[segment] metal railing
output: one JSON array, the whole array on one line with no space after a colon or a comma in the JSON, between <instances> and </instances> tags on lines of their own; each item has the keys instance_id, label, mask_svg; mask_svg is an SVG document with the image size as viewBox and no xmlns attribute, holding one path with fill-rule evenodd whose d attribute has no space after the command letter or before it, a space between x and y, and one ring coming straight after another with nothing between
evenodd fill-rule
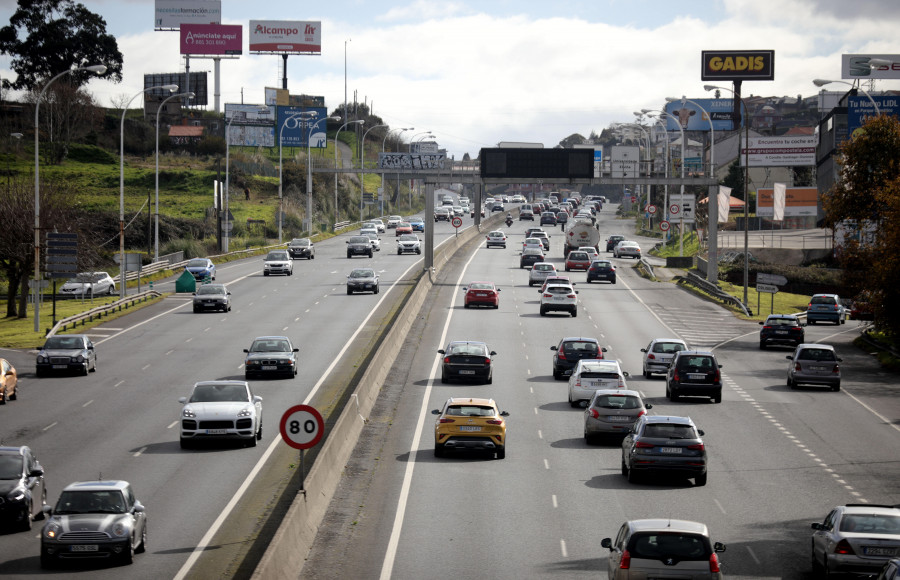
<instances>
[{"instance_id":1,"label":"metal railing","mask_svg":"<svg viewBox=\"0 0 900 580\"><path fill-rule=\"evenodd\" d=\"M751 316L751 313L746 306L738 299L722 291L718 286L691 272L686 272L686 276L683 280L711 294L724 302L732 304L740 308L747 317Z\"/></svg>"},{"instance_id":2,"label":"metal railing","mask_svg":"<svg viewBox=\"0 0 900 580\"><path fill-rule=\"evenodd\" d=\"M162 296L160 292L153 290L149 290L144 292L121 299L60 320L49 330L46 336L51 338L57 331L65 330L71 325L75 328L79 323L83 325L88 322L107 316L112 313L130 307L139 302L143 302L150 299Z\"/></svg>"}]
</instances>

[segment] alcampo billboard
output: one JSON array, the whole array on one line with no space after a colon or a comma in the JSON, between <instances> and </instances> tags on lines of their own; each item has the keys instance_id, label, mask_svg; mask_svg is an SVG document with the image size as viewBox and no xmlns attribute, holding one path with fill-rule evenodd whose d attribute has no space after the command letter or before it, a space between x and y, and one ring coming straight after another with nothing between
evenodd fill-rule
<instances>
[{"instance_id":1,"label":"alcampo billboard","mask_svg":"<svg viewBox=\"0 0 900 580\"><path fill-rule=\"evenodd\" d=\"M249 28L249 51L259 53L292 54L321 54L321 21L285 21L251 20Z\"/></svg>"}]
</instances>

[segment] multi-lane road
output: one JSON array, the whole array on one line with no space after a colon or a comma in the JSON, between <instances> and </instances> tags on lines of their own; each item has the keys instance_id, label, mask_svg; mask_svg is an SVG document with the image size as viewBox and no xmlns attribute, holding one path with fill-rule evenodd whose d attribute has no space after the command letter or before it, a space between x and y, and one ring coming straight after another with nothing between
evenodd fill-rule
<instances>
[{"instance_id":1,"label":"multi-lane road","mask_svg":"<svg viewBox=\"0 0 900 580\"><path fill-rule=\"evenodd\" d=\"M368 424L302 573L301 578L572 578L605 577L607 551L599 546L601 538L613 537L624 520L659 516L706 522L714 539L728 544L721 557L727 577L810 579L810 522L821 521L832 507L846 502L900 504L900 408L895 377L880 370L872 357L849 344L860 333L857 323L806 328L807 341L834 343L843 359L843 388L839 393L816 388L789 389L784 382L789 348L758 349L758 324L740 320L719 306L669 283L647 281L632 270L633 260L617 260L618 285L586 284L582 273L575 273L581 311L576 319L565 314L538 316L538 291L527 284L527 271L518 268L518 248L528 221L511 227L508 249L472 247L444 270ZM550 346L564 336L597 337L630 374L628 386L643 393L654 414L689 416L704 430L711 472L705 488L677 480L629 484L620 473L620 448L616 442L590 447L582 439L582 411L568 406L565 382L552 380ZM467 453L438 459L433 456L433 416L428 413L452 396L492 397L510 414L507 453L504 461ZM663 378L643 379L640 350L654 337L680 336L696 347L714 349L723 367L723 403L714 405L703 399L667 402ZM438 350L449 340L485 340L497 353L493 385L441 384ZM493 280L502 289L500 309L463 309L461 287L471 280ZM599 221L600 234L629 233L632 227L605 209ZM559 229L552 232L549 260L563 267ZM639 239L646 252L653 242Z\"/></svg>"},{"instance_id":2,"label":"multi-lane road","mask_svg":"<svg viewBox=\"0 0 900 580\"><path fill-rule=\"evenodd\" d=\"M378 327L403 294L393 284L402 285L423 266L422 255L397 255L393 229L381 235L383 249L372 258L346 258L345 235L317 245L316 259L295 261L293 277L262 276L263 256L219 265L216 282L228 284L234 305L231 313L192 313L190 296L174 295L157 304L89 330L98 352L98 371L87 376L34 377L34 352L2 351L20 371L20 395L0 410L0 442L4 445L29 445L45 468L49 503L54 504L61 489L71 482L102 478L129 480L148 513L148 549L129 568L79 566L65 572L85 577L149 579L204 576L211 561L223 570L230 570L228 546L209 535L244 482L250 482L248 495L257 497L262 511L268 510L273 490L249 477L280 444L278 422L285 409L302 401L320 384L327 386L328 378L354 368L363 355L351 348L354 338ZM218 446L186 451L178 447L179 397L187 395L194 381L217 379L243 379L243 350L259 335L288 335L299 348L300 373L296 379L250 381L255 394L263 396L263 439L255 449ZM31 532L0 532L0 576L23 579L39 572L39 521ZM345 294L346 274L358 266L373 266L380 274L381 294ZM449 223L435 224L435 244L455 234ZM158 289L173 290L171 282L156 285ZM263 519L261 513L250 516L251 524ZM201 553L214 555L211 559L197 558ZM463 227L471 227L472 221L466 216Z\"/></svg>"}]
</instances>

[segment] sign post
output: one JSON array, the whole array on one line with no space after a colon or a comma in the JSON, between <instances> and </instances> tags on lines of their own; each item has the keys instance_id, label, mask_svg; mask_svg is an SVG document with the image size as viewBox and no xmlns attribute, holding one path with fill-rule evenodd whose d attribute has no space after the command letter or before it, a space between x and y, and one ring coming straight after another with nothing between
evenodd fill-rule
<instances>
[{"instance_id":1,"label":"sign post","mask_svg":"<svg viewBox=\"0 0 900 580\"><path fill-rule=\"evenodd\" d=\"M757 285L756 284L758 302L756 311L760 311L760 293L771 293L770 315L774 313L774 294L779 291L778 286L787 284L787 278L781 275L763 273L757 273L756 279Z\"/></svg>"},{"instance_id":2,"label":"sign post","mask_svg":"<svg viewBox=\"0 0 900 580\"><path fill-rule=\"evenodd\" d=\"M458 235L458 230L462 225L462 220L460 217L456 216L451 219L451 225L455 228L456 234L457 237Z\"/></svg>"},{"instance_id":3,"label":"sign post","mask_svg":"<svg viewBox=\"0 0 900 580\"><path fill-rule=\"evenodd\" d=\"M304 483L305 479L304 450L313 447L320 441L324 434L324 421L320 413L314 407L302 404L291 407L283 414L280 424L280 432L285 443L294 448L300 450L300 470L301 475L300 482L300 491L305 492Z\"/></svg>"}]
</instances>

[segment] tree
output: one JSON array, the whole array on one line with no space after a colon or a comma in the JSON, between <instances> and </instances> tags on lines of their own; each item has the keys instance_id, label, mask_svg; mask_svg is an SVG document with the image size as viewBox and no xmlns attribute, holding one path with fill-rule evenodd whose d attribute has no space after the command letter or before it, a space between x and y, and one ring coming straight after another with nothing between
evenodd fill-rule
<instances>
[{"instance_id":1,"label":"tree","mask_svg":"<svg viewBox=\"0 0 900 580\"><path fill-rule=\"evenodd\" d=\"M744 186L743 187L744 172L737 160L735 160L729 167L726 177L723 179L721 184L731 188L733 196L743 198Z\"/></svg>"},{"instance_id":2,"label":"tree","mask_svg":"<svg viewBox=\"0 0 900 580\"><path fill-rule=\"evenodd\" d=\"M0 28L0 53L11 56L11 68L17 75L16 80L3 79L3 86L34 91L54 76L74 67L102 64L108 68L102 77L118 82L122 80L123 56L119 50L114 36L106 33L106 21L100 16L91 12L82 4L69 0L19 0L17 9L10 20L10 24ZM78 88L97 75L89 71L80 71L67 76L66 83Z\"/></svg>"},{"instance_id":3,"label":"tree","mask_svg":"<svg viewBox=\"0 0 900 580\"><path fill-rule=\"evenodd\" d=\"M868 290L874 299L872 304L877 328L894 337L900 336L900 304L891 298L900 284L900 228L894 227L900 221L900 120L890 115L881 115L867 121L855 138L842 143L838 160L840 171L838 181L822 198L826 227L843 229L845 243L839 250L839 257L843 270L844 281L852 291Z\"/></svg>"}]
</instances>

